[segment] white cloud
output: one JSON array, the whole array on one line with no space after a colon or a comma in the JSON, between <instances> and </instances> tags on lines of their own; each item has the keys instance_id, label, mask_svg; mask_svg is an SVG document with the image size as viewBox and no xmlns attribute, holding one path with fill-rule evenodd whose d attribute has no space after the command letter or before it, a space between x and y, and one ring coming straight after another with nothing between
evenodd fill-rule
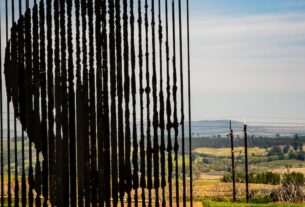
<instances>
[{"instance_id":1,"label":"white cloud","mask_svg":"<svg viewBox=\"0 0 305 207\"><path fill-rule=\"evenodd\" d=\"M222 35L225 39L235 37L238 35L238 37L253 37L257 35L257 34L267 36L277 36L290 35L294 36L305 32L305 14L276 14L272 15L267 15L245 16L232 17L228 16L213 16L193 17L191 25L193 26L192 31L194 35L202 35L218 37Z\"/></svg>"},{"instance_id":2,"label":"white cloud","mask_svg":"<svg viewBox=\"0 0 305 207\"><path fill-rule=\"evenodd\" d=\"M286 107L291 102L300 102L305 103L304 99L299 98L305 91L305 14L273 14L271 15L241 16L237 17L223 16L198 16L191 19L192 72L192 82L194 91L193 98L193 103L203 103L207 106L206 108L201 105L194 105L195 114L197 119L204 119L207 114L212 114L211 110L216 114L223 115L234 114L239 115L244 113L241 106L239 110L231 105L243 103L248 112L269 111L271 116L282 113L289 113ZM247 97L246 92L247 91L256 97L254 99L250 99L246 102L242 101ZM301 115L305 115L304 107L295 109ZM281 100L276 107L271 107L275 100ZM223 109L218 109L219 102L223 104ZM298 94L291 98L292 93ZM214 94L218 94L217 98Z\"/></svg>"}]
</instances>

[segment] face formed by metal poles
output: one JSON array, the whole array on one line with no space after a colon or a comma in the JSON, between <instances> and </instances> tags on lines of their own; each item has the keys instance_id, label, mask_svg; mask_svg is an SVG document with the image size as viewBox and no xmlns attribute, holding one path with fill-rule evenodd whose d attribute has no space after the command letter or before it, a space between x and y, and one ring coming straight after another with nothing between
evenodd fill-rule
<instances>
[{"instance_id":1,"label":"face formed by metal poles","mask_svg":"<svg viewBox=\"0 0 305 207\"><path fill-rule=\"evenodd\" d=\"M184 86L187 85L189 95L191 84L184 84L184 63L183 40L186 29L188 50L188 69L190 68L189 59L189 20L188 1L134 0L45 0L35 1L19 0L18 5L12 0L12 4L4 3L6 12L0 14L6 21L6 33L1 32L1 36L6 34L5 51L1 50L4 55L0 73L0 88L5 81L5 94L1 94L0 104L1 134L1 205L5 204L5 196L10 205L13 201L17 207L21 201L22 206L99 206L140 206L161 206L186 205L188 195L192 201L192 183L190 183L190 192L187 192L187 177L192 178L191 170L186 169L186 155L184 129ZM4 139L3 112L3 96L7 102L7 140ZM182 24L182 8L187 8L187 25ZM7 173L9 182L4 181L4 160L8 163ZM21 136L21 149L22 157L18 157L18 132ZM11 163L16 169L13 183L11 179ZM13 146L15 152L12 159L9 152ZM10 127L10 119L14 120L14 125ZM7 150L3 148L6 141Z\"/></svg>"}]
</instances>

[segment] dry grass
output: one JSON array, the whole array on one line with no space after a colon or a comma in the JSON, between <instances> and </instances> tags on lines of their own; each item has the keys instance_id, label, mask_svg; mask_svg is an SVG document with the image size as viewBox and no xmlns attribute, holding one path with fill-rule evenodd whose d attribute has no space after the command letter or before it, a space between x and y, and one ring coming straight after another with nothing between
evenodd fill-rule
<instances>
[{"instance_id":1,"label":"dry grass","mask_svg":"<svg viewBox=\"0 0 305 207\"><path fill-rule=\"evenodd\" d=\"M291 168L301 168L305 167L305 163L304 161L296 160L274 160L276 161L264 162L258 163L252 166L253 167L257 167L262 169L263 170L272 170L276 169L287 170L288 165L289 166L291 170Z\"/></svg>"},{"instance_id":2,"label":"dry grass","mask_svg":"<svg viewBox=\"0 0 305 207\"><path fill-rule=\"evenodd\" d=\"M198 199L206 197L213 197L217 196L228 197L232 195L232 184L230 183L223 183L219 181L215 181L197 180L199 181L194 181L194 196L197 200ZM251 184L249 185L250 191L270 191L276 189L280 188L279 187L278 185L258 184ZM237 189L237 195L240 196L244 195L245 189L245 184L241 183L237 183L236 187Z\"/></svg>"},{"instance_id":3,"label":"dry grass","mask_svg":"<svg viewBox=\"0 0 305 207\"><path fill-rule=\"evenodd\" d=\"M289 172L294 172L301 173L305 174L305 167L301 168L292 168L286 169L282 168L274 169L271 171L278 173L283 174L288 172L289 169Z\"/></svg>"},{"instance_id":4,"label":"dry grass","mask_svg":"<svg viewBox=\"0 0 305 207\"><path fill-rule=\"evenodd\" d=\"M193 207L203 207L203 204L200 202L193 202ZM191 206L189 202L187 202L186 205L186 207L190 207ZM138 206L142 206L142 203L140 202L138 202ZM182 201L179 205L179 206L183 206L183 205ZM156 206L156 203L152 203L153 206ZM122 206L120 205L122 204L118 204L118 207ZM161 202L159 205L160 206L162 206ZM166 206L169 206L168 202ZM135 206L135 204L130 205L133 206ZM127 205L128 204L124 205L127 206ZM174 205L175 207L175 202ZM146 204L147 206L147 203Z\"/></svg>"},{"instance_id":5,"label":"dry grass","mask_svg":"<svg viewBox=\"0 0 305 207\"><path fill-rule=\"evenodd\" d=\"M198 148L193 151L195 152L211 156L222 157L230 157L231 155L231 148ZM263 156L267 155L267 150L262 148L255 147L253 148L248 148L248 151L249 155L256 156ZM244 154L244 148L242 147L236 147L234 150L236 155L240 154L238 153Z\"/></svg>"},{"instance_id":6,"label":"dry grass","mask_svg":"<svg viewBox=\"0 0 305 207\"><path fill-rule=\"evenodd\" d=\"M200 175L200 179L202 180L213 181L219 181L223 176L224 175L216 174L203 173Z\"/></svg>"}]
</instances>

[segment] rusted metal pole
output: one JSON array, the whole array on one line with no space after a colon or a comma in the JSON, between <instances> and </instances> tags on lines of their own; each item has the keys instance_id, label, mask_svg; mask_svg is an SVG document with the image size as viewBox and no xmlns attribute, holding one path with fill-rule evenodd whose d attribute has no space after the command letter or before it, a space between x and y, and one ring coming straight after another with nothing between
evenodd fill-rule
<instances>
[{"instance_id":1,"label":"rusted metal pole","mask_svg":"<svg viewBox=\"0 0 305 207\"><path fill-rule=\"evenodd\" d=\"M231 171L232 169L232 176L233 192L233 200L235 203L236 199L236 192L235 175L235 165L234 148L234 137L232 125L232 121L230 119L230 134L231 150L231 155L232 167Z\"/></svg>"},{"instance_id":2,"label":"rusted metal pole","mask_svg":"<svg viewBox=\"0 0 305 207\"><path fill-rule=\"evenodd\" d=\"M246 201L249 202L249 185L248 168L248 147L247 138L248 140L247 135L247 126L248 125L244 124L244 140L245 156L245 174L246 190Z\"/></svg>"}]
</instances>

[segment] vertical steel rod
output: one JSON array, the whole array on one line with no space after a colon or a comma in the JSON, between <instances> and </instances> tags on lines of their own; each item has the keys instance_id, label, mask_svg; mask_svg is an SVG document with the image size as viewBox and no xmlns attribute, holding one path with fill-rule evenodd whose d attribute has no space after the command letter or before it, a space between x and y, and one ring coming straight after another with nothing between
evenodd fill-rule
<instances>
[{"instance_id":1,"label":"vertical steel rod","mask_svg":"<svg viewBox=\"0 0 305 207\"><path fill-rule=\"evenodd\" d=\"M165 126L165 119L164 121L165 115L164 99L163 84L163 54L162 50L163 44L162 46L163 41L163 37L162 18L162 7L161 0L158 0L158 29L159 49L159 59L160 69L159 73L160 79L160 85L159 100L160 110L159 114L160 116L160 120L159 125L161 133L160 134L160 144L161 164L161 178L162 198L162 207L166 207L166 200L165 189L166 185L165 164L165 132L164 134Z\"/></svg>"},{"instance_id":2,"label":"vertical steel rod","mask_svg":"<svg viewBox=\"0 0 305 207\"><path fill-rule=\"evenodd\" d=\"M189 121L188 119L189 125L189 160L190 180L190 201L191 207L193 206L193 187L192 160L192 117L191 104L192 106L191 97L191 71L190 49L190 27L189 10L190 12L189 5L189 0L186 0L186 4L187 4L186 8L187 12L187 48L188 74L188 107Z\"/></svg>"},{"instance_id":3,"label":"vertical steel rod","mask_svg":"<svg viewBox=\"0 0 305 207\"><path fill-rule=\"evenodd\" d=\"M7 189L8 197L8 206L10 207L11 205L11 169L10 150L10 98L7 92L7 163L8 169L7 167L8 179ZM8 10L8 0L6 0L6 42L9 43L9 30ZM10 51L9 45L8 43L7 50ZM9 57L7 58L11 59L10 54L9 52ZM8 70L10 70L9 68Z\"/></svg>"},{"instance_id":4,"label":"vertical steel rod","mask_svg":"<svg viewBox=\"0 0 305 207\"><path fill-rule=\"evenodd\" d=\"M246 195L246 201L249 202L249 185L248 168L248 145L247 140L248 142L247 130L247 126L245 123L244 128L244 139L245 161L245 173Z\"/></svg>"},{"instance_id":5,"label":"vertical steel rod","mask_svg":"<svg viewBox=\"0 0 305 207\"><path fill-rule=\"evenodd\" d=\"M70 194L71 198L70 205L72 206L76 206L76 154L75 147L76 149L75 121L75 103L74 82L73 53L72 20L72 0L67 0L67 12L68 40L68 78L69 84L68 88L69 94L69 144L70 152L69 156L70 168L69 172L70 174Z\"/></svg>"},{"instance_id":6,"label":"vertical steel rod","mask_svg":"<svg viewBox=\"0 0 305 207\"><path fill-rule=\"evenodd\" d=\"M236 193L235 176L235 166L234 149L234 137L232 125L232 121L230 119L230 135L231 151L231 156L232 170L231 168L232 172L232 177L233 193L233 200L235 203L236 199Z\"/></svg>"},{"instance_id":7,"label":"vertical steel rod","mask_svg":"<svg viewBox=\"0 0 305 207\"><path fill-rule=\"evenodd\" d=\"M166 45L165 43L166 49L166 74L167 78L166 83L167 98L166 103L167 123L167 140L168 164L168 184L169 206L171 207L173 203L172 178L172 172L173 168L172 159L172 152L173 146L172 148L171 131L172 126L171 117L172 113L171 102L171 94L170 73L170 65L169 60L170 62L169 51L169 22L168 17L169 19L168 12L168 0L165 0L165 9L166 35Z\"/></svg>"},{"instance_id":8,"label":"vertical steel rod","mask_svg":"<svg viewBox=\"0 0 305 207\"><path fill-rule=\"evenodd\" d=\"M145 158L145 149L144 120L144 102L143 97L144 93L143 78L143 59L142 38L142 4L141 0L139 0L138 3L138 28L139 32L138 36L139 42L139 83L140 105L140 155L141 159L140 164L140 173L141 171L140 185L142 189L141 195L142 203L142 207L146 207L145 196L146 181Z\"/></svg>"},{"instance_id":9,"label":"vertical steel rod","mask_svg":"<svg viewBox=\"0 0 305 207\"><path fill-rule=\"evenodd\" d=\"M1 206L4 206L4 156L3 152L4 148L3 144L3 102L2 95L3 97L2 84L3 84L2 77L2 14L3 16L2 4L0 4L0 47L1 45L0 50L0 156L1 170L0 168L1 177L0 182L1 180Z\"/></svg>"},{"instance_id":10,"label":"vertical steel rod","mask_svg":"<svg viewBox=\"0 0 305 207\"><path fill-rule=\"evenodd\" d=\"M184 79L183 52L182 30L182 5L181 0L179 0L179 5L178 3L179 10L178 14L179 18L179 39L180 59L180 81L181 109L181 124L181 135L182 143L181 141L182 147L182 179L183 203L183 207L186 207L186 175L185 156L185 137L184 130L185 132L184 125Z\"/></svg>"},{"instance_id":11,"label":"vertical steel rod","mask_svg":"<svg viewBox=\"0 0 305 207\"><path fill-rule=\"evenodd\" d=\"M178 115L177 110L178 112L177 105L177 88L178 90L177 84L177 80L176 51L176 23L175 18L176 20L175 7L175 2L176 1L172 0L172 23L173 53L173 92L174 112L173 110L174 118L173 126L175 133L174 149L175 155L175 175L176 181L175 179L176 191L176 203L177 207L179 207L179 171L178 152L179 148L178 137L179 130Z\"/></svg>"}]
</instances>

